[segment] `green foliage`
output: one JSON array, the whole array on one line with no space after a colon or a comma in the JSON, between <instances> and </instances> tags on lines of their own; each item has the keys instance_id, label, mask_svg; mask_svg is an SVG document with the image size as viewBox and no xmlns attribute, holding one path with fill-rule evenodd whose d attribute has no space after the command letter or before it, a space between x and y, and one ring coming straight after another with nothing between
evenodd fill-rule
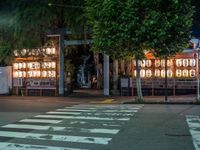
<instances>
[{"instance_id":1,"label":"green foliage","mask_svg":"<svg viewBox=\"0 0 200 150\"><path fill-rule=\"evenodd\" d=\"M77 29L81 30L85 29L84 26L86 20L83 13L83 7L73 7L76 6L84 6L84 0L75 0L77 1L71 0L6 0L1 2L0 3L0 34L2 35L0 41L0 56L2 59L1 54L12 54L11 51L15 49L31 48L35 48L43 46L46 41L46 37L47 31L57 29L65 28L69 28L73 30L77 30Z\"/></svg>"},{"instance_id":2,"label":"green foliage","mask_svg":"<svg viewBox=\"0 0 200 150\"><path fill-rule=\"evenodd\" d=\"M183 1L181 0L117 0L103 0L105 1L97 0L86 0L86 13L89 20L89 24L93 30L93 40L94 40L92 48L95 51L99 51L107 54L115 58L118 58L126 56L133 56L137 59L142 59L144 55L144 50L154 49L155 55L160 57L165 56L169 56L174 54L180 51L185 47L188 42L189 37L190 33L189 31L192 24L192 20L193 8L190 3L190 0Z\"/></svg>"}]
</instances>

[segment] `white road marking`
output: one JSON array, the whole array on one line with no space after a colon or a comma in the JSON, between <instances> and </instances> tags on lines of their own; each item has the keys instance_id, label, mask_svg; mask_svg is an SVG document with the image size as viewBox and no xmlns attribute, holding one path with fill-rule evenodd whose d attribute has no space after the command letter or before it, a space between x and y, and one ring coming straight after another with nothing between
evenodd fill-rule
<instances>
[{"instance_id":1,"label":"white road marking","mask_svg":"<svg viewBox=\"0 0 200 150\"><path fill-rule=\"evenodd\" d=\"M105 118L97 117L83 116L70 116L56 115L38 115L34 117L41 118L53 118L68 119L76 119L91 120L104 120L107 121L105 120L109 121L113 120L120 121L127 121L131 119L129 118Z\"/></svg>"},{"instance_id":2,"label":"white road marking","mask_svg":"<svg viewBox=\"0 0 200 150\"><path fill-rule=\"evenodd\" d=\"M63 121L61 120L54 120L40 119L22 119L24 120L20 120L19 122L23 122L34 123L59 123Z\"/></svg>"},{"instance_id":3,"label":"white road marking","mask_svg":"<svg viewBox=\"0 0 200 150\"><path fill-rule=\"evenodd\" d=\"M2 131L0 131L0 136L3 137L20 138L30 139L45 140L59 141L68 142L86 143L96 144L100 144L104 145L108 144L108 143L112 138L95 137L90 137L78 136L62 135L45 134L34 133L18 132Z\"/></svg>"},{"instance_id":4,"label":"white road marking","mask_svg":"<svg viewBox=\"0 0 200 150\"><path fill-rule=\"evenodd\" d=\"M61 111L72 112L97 112L98 111L99 112L99 110L93 109L80 109L70 108L67 108L63 109L57 109L57 111ZM137 112L138 110L137 109L131 110L111 110L105 109L107 110L101 110L100 112L111 113L126 113Z\"/></svg>"},{"instance_id":5,"label":"white road marking","mask_svg":"<svg viewBox=\"0 0 200 150\"><path fill-rule=\"evenodd\" d=\"M0 142L0 150L89 150L87 149L81 149L73 148L63 147L49 146L33 145L24 144L12 143L4 142Z\"/></svg>"},{"instance_id":6,"label":"white road marking","mask_svg":"<svg viewBox=\"0 0 200 150\"><path fill-rule=\"evenodd\" d=\"M100 128L94 129L82 128L68 127L52 126L50 126L46 125L48 126L43 125L45 126L37 125L32 125L16 124L9 124L1 127L4 128L8 128L23 129L27 129L40 130L44 130L59 131L73 131L71 130L77 131L91 133L97 133L112 134L117 134L119 131L119 129L104 129Z\"/></svg>"},{"instance_id":7,"label":"white road marking","mask_svg":"<svg viewBox=\"0 0 200 150\"><path fill-rule=\"evenodd\" d=\"M113 113L101 112L97 113L93 112L94 113L88 112L76 113L78 112L74 113L71 113L63 111L50 111L52 112L47 112L47 114L55 114L68 115L68 114L81 115L83 113L85 114L83 115L102 115L117 116L132 116L135 114L131 113Z\"/></svg>"},{"instance_id":8,"label":"white road marking","mask_svg":"<svg viewBox=\"0 0 200 150\"><path fill-rule=\"evenodd\" d=\"M186 115L186 120L188 124L190 132L192 136L193 142L194 145L196 150L200 150L200 120L199 116L188 115L187 117Z\"/></svg>"},{"instance_id":9,"label":"white road marking","mask_svg":"<svg viewBox=\"0 0 200 150\"><path fill-rule=\"evenodd\" d=\"M80 115L82 113L74 112L61 112L53 111L49 111L51 112L47 112L47 114L60 114L73 115Z\"/></svg>"},{"instance_id":10,"label":"white road marking","mask_svg":"<svg viewBox=\"0 0 200 150\"><path fill-rule=\"evenodd\" d=\"M83 107L79 105L75 105L70 107L66 107L64 108L69 108L73 109L71 108L77 109L81 108L81 109L96 110L102 110L106 109L113 110L135 110L142 109L140 107L126 108L125 107L123 108L118 107L120 108L115 107L117 108L103 107L93 107L95 106L87 107Z\"/></svg>"}]
</instances>

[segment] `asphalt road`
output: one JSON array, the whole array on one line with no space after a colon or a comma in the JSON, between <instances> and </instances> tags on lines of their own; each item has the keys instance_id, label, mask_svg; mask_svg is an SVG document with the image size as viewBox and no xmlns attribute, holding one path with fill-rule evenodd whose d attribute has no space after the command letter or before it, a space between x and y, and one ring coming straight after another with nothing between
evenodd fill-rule
<instances>
[{"instance_id":1,"label":"asphalt road","mask_svg":"<svg viewBox=\"0 0 200 150\"><path fill-rule=\"evenodd\" d=\"M89 100L84 102L80 99L64 100L58 100L55 98L41 98L33 97L20 99L20 97L15 99L0 99L0 150L62 150L81 150L85 149L98 150L194 150L199 148L200 142L200 118L200 105L194 105L140 105L106 104L88 104Z\"/></svg>"}]
</instances>

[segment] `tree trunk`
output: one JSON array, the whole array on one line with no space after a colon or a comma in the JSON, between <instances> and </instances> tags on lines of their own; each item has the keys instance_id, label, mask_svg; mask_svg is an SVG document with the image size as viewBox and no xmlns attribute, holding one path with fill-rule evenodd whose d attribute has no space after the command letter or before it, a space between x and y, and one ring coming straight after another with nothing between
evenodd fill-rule
<instances>
[{"instance_id":1,"label":"tree trunk","mask_svg":"<svg viewBox=\"0 0 200 150\"><path fill-rule=\"evenodd\" d=\"M139 100L143 100L142 92L141 85L140 74L140 70L139 61L140 60L136 59L136 80L137 94Z\"/></svg>"},{"instance_id":2,"label":"tree trunk","mask_svg":"<svg viewBox=\"0 0 200 150\"><path fill-rule=\"evenodd\" d=\"M125 69L124 60L121 60L120 63L120 71L123 77L124 74L125 76L125 70L124 72Z\"/></svg>"},{"instance_id":3,"label":"tree trunk","mask_svg":"<svg viewBox=\"0 0 200 150\"><path fill-rule=\"evenodd\" d=\"M167 83L168 85L167 80L168 80L167 77L167 57L165 57L165 102L167 102L168 96L168 90Z\"/></svg>"},{"instance_id":4,"label":"tree trunk","mask_svg":"<svg viewBox=\"0 0 200 150\"><path fill-rule=\"evenodd\" d=\"M109 92L109 56L105 54L104 54L103 58L104 56L104 62L103 66L104 70L104 79L103 77L104 83L104 96L109 96L110 95Z\"/></svg>"},{"instance_id":5,"label":"tree trunk","mask_svg":"<svg viewBox=\"0 0 200 150\"><path fill-rule=\"evenodd\" d=\"M118 60L113 60L113 90L112 91L114 95L119 95L118 86Z\"/></svg>"}]
</instances>

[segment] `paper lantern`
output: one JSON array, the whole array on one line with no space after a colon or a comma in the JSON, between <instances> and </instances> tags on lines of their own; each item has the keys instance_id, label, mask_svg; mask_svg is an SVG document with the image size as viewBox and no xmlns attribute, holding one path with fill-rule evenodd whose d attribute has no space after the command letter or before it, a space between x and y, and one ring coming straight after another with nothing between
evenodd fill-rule
<instances>
[{"instance_id":1,"label":"paper lantern","mask_svg":"<svg viewBox=\"0 0 200 150\"><path fill-rule=\"evenodd\" d=\"M176 65L177 67L181 67L182 65L182 59L177 59L176 61Z\"/></svg>"},{"instance_id":2,"label":"paper lantern","mask_svg":"<svg viewBox=\"0 0 200 150\"><path fill-rule=\"evenodd\" d=\"M27 52L27 50L26 49L22 49L21 52L22 56L25 56Z\"/></svg>"},{"instance_id":3,"label":"paper lantern","mask_svg":"<svg viewBox=\"0 0 200 150\"><path fill-rule=\"evenodd\" d=\"M24 68L26 68L26 63L22 63L22 68L26 69Z\"/></svg>"},{"instance_id":4,"label":"paper lantern","mask_svg":"<svg viewBox=\"0 0 200 150\"><path fill-rule=\"evenodd\" d=\"M151 64L151 60L146 60L146 67L151 67L152 63Z\"/></svg>"},{"instance_id":5,"label":"paper lantern","mask_svg":"<svg viewBox=\"0 0 200 150\"><path fill-rule=\"evenodd\" d=\"M42 77L47 77L47 71L42 71Z\"/></svg>"},{"instance_id":6,"label":"paper lantern","mask_svg":"<svg viewBox=\"0 0 200 150\"><path fill-rule=\"evenodd\" d=\"M165 76L165 70L161 70L161 77L164 78Z\"/></svg>"},{"instance_id":7,"label":"paper lantern","mask_svg":"<svg viewBox=\"0 0 200 150\"><path fill-rule=\"evenodd\" d=\"M13 66L13 67L16 71L18 68L18 63L14 63Z\"/></svg>"},{"instance_id":8,"label":"paper lantern","mask_svg":"<svg viewBox=\"0 0 200 150\"><path fill-rule=\"evenodd\" d=\"M160 77L161 73L162 72L158 69L155 69L155 75L156 77Z\"/></svg>"},{"instance_id":9,"label":"paper lantern","mask_svg":"<svg viewBox=\"0 0 200 150\"><path fill-rule=\"evenodd\" d=\"M55 48L51 48L51 54L55 54Z\"/></svg>"},{"instance_id":10,"label":"paper lantern","mask_svg":"<svg viewBox=\"0 0 200 150\"><path fill-rule=\"evenodd\" d=\"M190 70L189 73L190 77L195 77L196 72L194 71L196 70Z\"/></svg>"},{"instance_id":11,"label":"paper lantern","mask_svg":"<svg viewBox=\"0 0 200 150\"><path fill-rule=\"evenodd\" d=\"M56 68L56 63L54 62L52 62L51 65L52 68Z\"/></svg>"},{"instance_id":12,"label":"paper lantern","mask_svg":"<svg viewBox=\"0 0 200 150\"><path fill-rule=\"evenodd\" d=\"M145 67L145 60L142 60L141 63L141 67Z\"/></svg>"},{"instance_id":13,"label":"paper lantern","mask_svg":"<svg viewBox=\"0 0 200 150\"><path fill-rule=\"evenodd\" d=\"M173 76L173 72L170 68L168 71L167 69L167 75L168 77L172 77Z\"/></svg>"},{"instance_id":14,"label":"paper lantern","mask_svg":"<svg viewBox=\"0 0 200 150\"><path fill-rule=\"evenodd\" d=\"M191 67L195 67L196 63L195 59L190 59L190 65Z\"/></svg>"},{"instance_id":15,"label":"paper lantern","mask_svg":"<svg viewBox=\"0 0 200 150\"><path fill-rule=\"evenodd\" d=\"M182 72L183 77L188 77L189 75L188 70L184 69Z\"/></svg>"},{"instance_id":16,"label":"paper lantern","mask_svg":"<svg viewBox=\"0 0 200 150\"><path fill-rule=\"evenodd\" d=\"M182 72L179 68L177 71L176 69L176 77L182 77Z\"/></svg>"},{"instance_id":17,"label":"paper lantern","mask_svg":"<svg viewBox=\"0 0 200 150\"><path fill-rule=\"evenodd\" d=\"M165 67L165 60L163 58L161 61L161 66L164 67Z\"/></svg>"},{"instance_id":18,"label":"paper lantern","mask_svg":"<svg viewBox=\"0 0 200 150\"><path fill-rule=\"evenodd\" d=\"M22 63L19 63L18 66L19 69L22 69Z\"/></svg>"},{"instance_id":19,"label":"paper lantern","mask_svg":"<svg viewBox=\"0 0 200 150\"><path fill-rule=\"evenodd\" d=\"M145 76L145 70L143 69L141 69L140 74L140 75L143 79Z\"/></svg>"},{"instance_id":20,"label":"paper lantern","mask_svg":"<svg viewBox=\"0 0 200 150\"><path fill-rule=\"evenodd\" d=\"M149 78L152 76L152 71L148 69L147 71L146 69L146 77Z\"/></svg>"},{"instance_id":21,"label":"paper lantern","mask_svg":"<svg viewBox=\"0 0 200 150\"><path fill-rule=\"evenodd\" d=\"M18 71L14 71L13 74L13 76L14 78L18 78Z\"/></svg>"},{"instance_id":22,"label":"paper lantern","mask_svg":"<svg viewBox=\"0 0 200 150\"><path fill-rule=\"evenodd\" d=\"M46 54L50 55L51 53L51 49L49 48L46 49Z\"/></svg>"},{"instance_id":23,"label":"paper lantern","mask_svg":"<svg viewBox=\"0 0 200 150\"><path fill-rule=\"evenodd\" d=\"M56 72L54 71L52 71L52 77L56 77Z\"/></svg>"},{"instance_id":24,"label":"paper lantern","mask_svg":"<svg viewBox=\"0 0 200 150\"><path fill-rule=\"evenodd\" d=\"M155 60L155 67L160 67L160 60Z\"/></svg>"},{"instance_id":25,"label":"paper lantern","mask_svg":"<svg viewBox=\"0 0 200 150\"><path fill-rule=\"evenodd\" d=\"M169 60L167 60L167 65L168 67L173 66L173 60L171 59Z\"/></svg>"},{"instance_id":26,"label":"paper lantern","mask_svg":"<svg viewBox=\"0 0 200 150\"><path fill-rule=\"evenodd\" d=\"M189 62L188 59L184 59L182 60L183 62L182 63L184 67L185 67L189 66Z\"/></svg>"},{"instance_id":27,"label":"paper lantern","mask_svg":"<svg viewBox=\"0 0 200 150\"><path fill-rule=\"evenodd\" d=\"M13 51L14 55L15 56L19 56L18 51L16 50Z\"/></svg>"}]
</instances>

